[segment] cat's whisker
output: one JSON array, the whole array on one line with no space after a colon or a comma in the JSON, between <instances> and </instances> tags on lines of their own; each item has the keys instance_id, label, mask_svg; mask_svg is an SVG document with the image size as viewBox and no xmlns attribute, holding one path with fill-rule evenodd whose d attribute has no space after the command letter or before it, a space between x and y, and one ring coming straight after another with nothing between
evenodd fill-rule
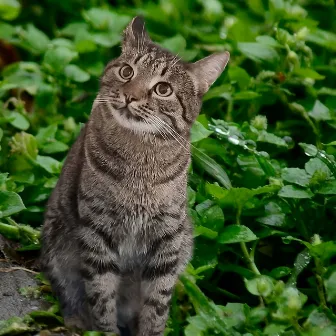
<instances>
[{"instance_id":1,"label":"cat's whisker","mask_svg":"<svg viewBox=\"0 0 336 336\"><path fill-rule=\"evenodd\" d=\"M155 123L151 123L151 125L155 127L155 128L165 140L168 140L168 138L166 134L160 129L160 125L159 125L154 122Z\"/></svg>"},{"instance_id":2,"label":"cat's whisker","mask_svg":"<svg viewBox=\"0 0 336 336\"><path fill-rule=\"evenodd\" d=\"M166 131L168 131L167 127L170 130L169 135L170 133L173 137L173 134L179 138L181 140L188 144L190 143L179 134L168 124L160 118L157 116L153 116L159 119L163 124L165 127ZM195 150L202 154L205 154L201 151L196 147L192 144L190 142L191 147ZM199 159L204 161L202 157L199 157Z\"/></svg>"},{"instance_id":3,"label":"cat's whisker","mask_svg":"<svg viewBox=\"0 0 336 336\"><path fill-rule=\"evenodd\" d=\"M182 148L183 148L188 152L189 150L184 144L180 142L180 141L172 131L168 128L167 129L168 124L167 124L162 120L158 117L157 116L151 116L157 118L151 120L154 120L165 130L179 143ZM175 133L177 134L176 131Z\"/></svg>"},{"instance_id":4,"label":"cat's whisker","mask_svg":"<svg viewBox=\"0 0 336 336\"><path fill-rule=\"evenodd\" d=\"M167 123L163 120L157 116L150 113L146 107L142 107L142 111L147 113L148 118L152 119L152 121L154 121L153 118L154 119L158 122L155 124L157 124L164 128L163 129L173 137L176 141L180 143L180 145L184 147L187 151L187 148L182 144L178 141L178 139L187 144L189 144L190 143L179 134ZM198 150L196 147L191 144L191 146L197 150ZM160 134L162 134L161 131Z\"/></svg>"},{"instance_id":5,"label":"cat's whisker","mask_svg":"<svg viewBox=\"0 0 336 336\"><path fill-rule=\"evenodd\" d=\"M143 119L146 123L147 124L154 127L160 134L166 141L167 139L166 134L160 130L160 127L154 123L149 123L144 117ZM140 115L143 114L146 118L150 119L151 116L149 112L145 111L144 112L145 108L143 108L144 110L140 109L135 109ZM150 132L154 135L156 134L154 132Z\"/></svg>"}]
</instances>

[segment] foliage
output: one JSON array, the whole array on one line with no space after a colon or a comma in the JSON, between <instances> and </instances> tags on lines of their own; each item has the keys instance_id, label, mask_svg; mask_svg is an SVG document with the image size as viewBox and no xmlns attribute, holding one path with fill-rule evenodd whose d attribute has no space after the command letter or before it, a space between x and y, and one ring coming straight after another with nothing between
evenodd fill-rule
<instances>
[{"instance_id":1,"label":"foliage","mask_svg":"<svg viewBox=\"0 0 336 336\"><path fill-rule=\"evenodd\" d=\"M212 1L111 1L113 8L105 1L32 1L20 3L16 0L0 1L0 63L2 67L0 91L0 135L1 141L0 164L0 234L21 243L24 248L39 248L39 234L45 203L57 180L66 154L88 116L104 64L119 53L120 33L132 16L143 13L152 38L188 61L197 60L210 52L228 50L231 54L231 60L225 73L205 96L202 112L192 131L193 157L189 180L189 199L190 213L195 229L195 251L193 260L177 286L166 332L168 336L243 335L280 335L329 336L336 334L336 269L334 263L336 253L335 226L336 202L336 92L335 88L336 72L336 11L334 0L312 0L290 1L280 0ZM31 316L23 320L15 318L13 330L19 333L38 329ZM9 334L8 322L1 324L0 334Z\"/></svg>"}]
</instances>

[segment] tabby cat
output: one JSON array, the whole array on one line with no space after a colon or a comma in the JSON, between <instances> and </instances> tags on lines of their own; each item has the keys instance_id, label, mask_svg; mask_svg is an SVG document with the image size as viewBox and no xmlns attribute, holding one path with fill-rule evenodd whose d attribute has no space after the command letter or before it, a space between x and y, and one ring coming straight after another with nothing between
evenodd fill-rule
<instances>
[{"instance_id":1,"label":"tabby cat","mask_svg":"<svg viewBox=\"0 0 336 336\"><path fill-rule=\"evenodd\" d=\"M202 97L224 69L229 59L229 52L213 54L195 63L187 63L151 41L141 18L135 17L124 31L121 56L107 64L101 79L100 90L94 102L90 118L72 147L65 162L61 175L48 203L42 237L42 268L59 300L66 325L83 329L113 332L119 335L148 336L163 335L175 282L192 256L192 227L187 215L187 172L190 162L190 129L200 110Z\"/></svg>"}]
</instances>

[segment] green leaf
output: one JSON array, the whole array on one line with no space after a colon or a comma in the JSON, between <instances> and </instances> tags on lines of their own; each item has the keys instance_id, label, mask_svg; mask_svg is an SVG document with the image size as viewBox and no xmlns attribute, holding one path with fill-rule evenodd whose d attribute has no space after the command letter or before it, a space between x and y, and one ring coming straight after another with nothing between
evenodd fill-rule
<instances>
[{"instance_id":1,"label":"green leaf","mask_svg":"<svg viewBox=\"0 0 336 336\"><path fill-rule=\"evenodd\" d=\"M19 1L15 0L1 0L0 3L0 18L4 20L12 20L16 19L20 12L21 8Z\"/></svg>"},{"instance_id":2,"label":"green leaf","mask_svg":"<svg viewBox=\"0 0 336 336\"><path fill-rule=\"evenodd\" d=\"M85 331L83 334L83 336L105 336L106 334L104 332L92 331ZM109 336L116 336L118 335L114 334L109 333Z\"/></svg>"},{"instance_id":3,"label":"green leaf","mask_svg":"<svg viewBox=\"0 0 336 336\"><path fill-rule=\"evenodd\" d=\"M261 35L256 37L256 41L265 45L267 45L271 47L280 48L282 47L282 45L276 41L273 37L266 35Z\"/></svg>"},{"instance_id":4,"label":"green leaf","mask_svg":"<svg viewBox=\"0 0 336 336\"><path fill-rule=\"evenodd\" d=\"M220 234L218 238L218 242L222 244L228 244L242 242L247 242L255 240L259 239L258 238L248 227L241 225L230 225L226 227L225 227L221 234Z\"/></svg>"},{"instance_id":5,"label":"green leaf","mask_svg":"<svg viewBox=\"0 0 336 336\"><path fill-rule=\"evenodd\" d=\"M254 189L240 188L231 188L230 190L226 190L216 185L206 184L206 191L212 196L217 199L219 204L224 207L233 207L238 209L244 207L248 201L250 201L254 196L262 194L272 193L276 192L280 187L275 185L270 185Z\"/></svg>"},{"instance_id":6,"label":"green leaf","mask_svg":"<svg viewBox=\"0 0 336 336\"><path fill-rule=\"evenodd\" d=\"M167 49L172 52L172 53L177 54L184 50L186 47L186 42L185 38L181 35L176 35L176 36L166 39L162 42L160 44L162 47Z\"/></svg>"},{"instance_id":7,"label":"green leaf","mask_svg":"<svg viewBox=\"0 0 336 336\"><path fill-rule=\"evenodd\" d=\"M51 312L47 311L34 311L29 314L29 315L35 322L43 325L54 326L62 325L63 323L63 318L60 317Z\"/></svg>"},{"instance_id":8,"label":"green leaf","mask_svg":"<svg viewBox=\"0 0 336 336\"><path fill-rule=\"evenodd\" d=\"M72 64L65 66L65 74L67 78L73 81L81 83L88 81L90 79L90 75L88 73L81 69L77 66L73 64Z\"/></svg>"},{"instance_id":9,"label":"green leaf","mask_svg":"<svg viewBox=\"0 0 336 336\"><path fill-rule=\"evenodd\" d=\"M15 34L15 30L14 26L11 25L3 22L0 22L0 38L4 40L11 40L14 34ZM0 15L1 17L1 13Z\"/></svg>"},{"instance_id":10,"label":"green leaf","mask_svg":"<svg viewBox=\"0 0 336 336\"><path fill-rule=\"evenodd\" d=\"M52 48L61 47L65 47L72 50L76 48L75 47L74 42L68 39L64 38L54 38L50 43L50 47Z\"/></svg>"},{"instance_id":11,"label":"green leaf","mask_svg":"<svg viewBox=\"0 0 336 336\"><path fill-rule=\"evenodd\" d=\"M331 336L335 335L335 319L333 315L328 309L326 309L322 310L320 307L315 309L310 313L306 322L307 326L311 327L312 326L316 327L315 332L310 333L313 336L317 335L326 336ZM330 333L324 334L324 331L329 329L330 332L330 329L327 327L331 327L332 333Z\"/></svg>"},{"instance_id":12,"label":"green leaf","mask_svg":"<svg viewBox=\"0 0 336 336\"><path fill-rule=\"evenodd\" d=\"M333 257L336 256L336 242L332 241L328 241L317 245L312 246L310 249L310 253L311 255L320 259L323 261L327 261Z\"/></svg>"},{"instance_id":13,"label":"green leaf","mask_svg":"<svg viewBox=\"0 0 336 336\"><path fill-rule=\"evenodd\" d=\"M208 328L206 319L200 316L196 315L197 316L188 317L187 322L188 320L188 324L186 327L184 331L184 335L187 336L203 336L207 329Z\"/></svg>"},{"instance_id":14,"label":"green leaf","mask_svg":"<svg viewBox=\"0 0 336 336\"><path fill-rule=\"evenodd\" d=\"M282 187L278 194L280 197L289 198L293 198L302 199L309 198L313 197L313 193L308 189L302 189L292 185L287 185L283 187Z\"/></svg>"},{"instance_id":15,"label":"green leaf","mask_svg":"<svg viewBox=\"0 0 336 336\"><path fill-rule=\"evenodd\" d=\"M276 145L276 146L285 147L287 148L288 146L285 140L275 135L264 130L262 130L261 132L260 130L257 140L259 142L264 142Z\"/></svg>"},{"instance_id":16,"label":"green leaf","mask_svg":"<svg viewBox=\"0 0 336 336\"><path fill-rule=\"evenodd\" d=\"M239 44L238 42L238 47L239 51L247 57L257 62L275 62L279 59L279 55L278 54L274 49L273 47L268 46L268 45L256 42L240 42Z\"/></svg>"},{"instance_id":17,"label":"green leaf","mask_svg":"<svg viewBox=\"0 0 336 336\"><path fill-rule=\"evenodd\" d=\"M228 189L232 187L231 182L229 178L223 168L214 160L204 153L199 150L192 149L192 155L195 163L199 165L202 168L211 176L219 182L226 188Z\"/></svg>"},{"instance_id":18,"label":"green leaf","mask_svg":"<svg viewBox=\"0 0 336 336\"><path fill-rule=\"evenodd\" d=\"M239 303L227 303L225 307L221 308L224 314L226 323L230 328L234 327L238 329L239 328L243 327L246 321L246 314L248 313L249 309L248 305Z\"/></svg>"},{"instance_id":19,"label":"green leaf","mask_svg":"<svg viewBox=\"0 0 336 336\"><path fill-rule=\"evenodd\" d=\"M229 93L230 89L230 86L226 84L219 86L210 88L208 92L204 95L203 100L204 101L210 100L216 98L223 98L227 100L231 100L231 93Z\"/></svg>"},{"instance_id":20,"label":"green leaf","mask_svg":"<svg viewBox=\"0 0 336 336\"><path fill-rule=\"evenodd\" d=\"M45 53L43 61L43 65L52 70L56 72L63 72L65 67L74 59L78 56L77 52L71 50L65 47L55 47L57 48L50 49Z\"/></svg>"},{"instance_id":21,"label":"green leaf","mask_svg":"<svg viewBox=\"0 0 336 336\"><path fill-rule=\"evenodd\" d=\"M19 34L20 38L20 46L26 49L32 53L35 54L39 55L43 53L47 50L50 41L48 37L45 33L38 29L33 25L32 24L28 24L26 30L21 30Z\"/></svg>"},{"instance_id":22,"label":"green leaf","mask_svg":"<svg viewBox=\"0 0 336 336\"><path fill-rule=\"evenodd\" d=\"M324 146L336 146L336 141L333 141L327 144L324 144Z\"/></svg>"},{"instance_id":23,"label":"green leaf","mask_svg":"<svg viewBox=\"0 0 336 336\"><path fill-rule=\"evenodd\" d=\"M309 264L311 260L311 254L308 249L305 249L298 254L295 260L294 267L292 271L292 273L287 283L288 286L296 286L297 279L299 275Z\"/></svg>"},{"instance_id":24,"label":"green leaf","mask_svg":"<svg viewBox=\"0 0 336 336\"><path fill-rule=\"evenodd\" d=\"M0 92L5 92L12 89L16 88L20 88L26 91L31 95L35 95L42 80L42 75L40 70L37 64L26 62L18 62L7 67L3 72L4 79L1 84L0 88Z\"/></svg>"},{"instance_id":25,"label":"green leaf","mask_svg":"<svg viewBox=\"0 0 336 336\"><path fill-rule=\"evenodd\" d=\"M213 133L213 132L206 129L201 123L196 120L193 125L191 129L191 143L194 143L208 137L209 135Z\"/></svg>"},{"instance_id":26,"label":"green leaf","mask_svg":"<svg viewBox=\"0 0 336 336\"><path fill-rule=\"evenodd\" d=\"M48 172L52 174L59 174L61 169L61 163L51 157L46 156L42 156L38 155L36 159L37 164L38 163L40 167L44 169Z\"/></svg>"},{"instance_id":27,"label":"green leaf","mask_svg":"<svg viewBox=\"0 0 336 336\"><path fill-rule=\"evenodd\" d=\"M256 221L265 225L276 226L280 227L285 225L285 214L281 213L278 214L273 214L262 217L257 218Z\"/></svg>"},{"instance_id":28,"label":"green leaf","mask_svg":"<svg viewBox=\"0 0 336 336\"><path fill-rule=\"evenodd\" d=\"M336 34L332 32L327 31L320 29L315 29L307 35L307 40L321 46L329 49L333 51L336 51Z\"/></svg>"},{"instance_id":29,"label":"green leaf","mask_svg":"<svg viewBox=\"0 0 336 336\"><path fill-rule=\"evenodd\" d=\"M189 207L192 207L194 205L196 198L196 192L189 186L187 187L187 191L188 203Z\"/></svg>"},{"instance_id":30,"label":"green leaf","mask_svg":"<svg viewBox=\"0 0 336 336\"><path fill-rule=\"evenodd\" d=\"M212 17L215 16L221 16L221 15L223 12L223 7L222 3L218 0L200 0L199 2L203 4L205 15Z\"/></svg>"},{"instance_id":31,"label":"green leaf","mask_svg":"<svg viewBox=\"0 0 336 336\"><path fill-rule=\"evenodd\" d=\"M20 237L19 228L12 225L5 224L0 222L0 234L9 239L16 240L16 241L19 240ZM1 216L1 212L0 214Z\"/></svg>"},{"instance_id":32,"label":"green leaf","mask_svg":"<svg viewBox=\"0 0 336 336\"><path fill-rule=\"evenodd\" d=\"M0 190L0 218L10 216L21 211L25 209L25 207L20 196L16 193L11 191L8 191Z\"/></svg>"},{"instance_id":33,"label":"green leaf","mask_svg":"<svg viewBox=\"0 0 336 336\"><path fill-rule=\"evenodd\" d=\"M51 188L51 189L55 188L58 180L58 177L54 176L50 178L45 182L44 187L47 188Z\"/></svg>"},{"instance_id":34,"label":"green leaf","mask_svg":"<svg viewBox=\"0 0 336 336\"><path fill-rule=\"evenodd\" d=\"M35 176L34 176L33 172L27 171L23 171L16 175L11 174L11 178L13 181L25 184L33 184L35 180Z\"/></svg>"},{"instance_id":35,"label":"green leaf","mask_svg":"<svg viewBox=\"0 0 336 336\"><path fill-rule=\"evenodd\" d=\"M287 328L287 326L283 324L279 324L271 323L267 325L264 330L264 335L268 336L283 335Z\"/></svg>"},{"instance_id":36,"label":"green leaf","mask_svg":"<svg viewBox=\"0 0 336 336\"><path fill-rule=\"evenodd\" d=\"M303 143L299 143L299 146L304 150L306 155L311 157L315 157L317 155L318 151L318 150L315 145Z\"/></svg>"},{"instance_id":37,"label":"green leaf","mask_svg":"<svg viewBox=\"0 0 336 336\"><path fill-rule=\"evenodd\" d=\"M290 274L291 272L291 268L283 266L279 267L277 267L271 270L271 273L270 271L269 276L275 279L279 279L284 277Z\"/></svg>"},{"instance_id":38,"label":"green leaf","mask_svg":"<svg viewBox=\"0 0 336 336\"><path fill-rule=\"evenodd\" d=\"M219 234L215 231L201 225L197 226L196 226L194 230L194 237L201 236L205 237L209 239L216 239L218 235Z\"/></svg>"},{"instance_id":39,"label":"green leaf","mask_svg":"<svg viewBox=\"0 0 336 336\"><path fill-rule=\"evenodd\" d=\"M57 125L55 124L53 124L46 127L41 127L38 132L35 138L36 138L39 147L41 147L45 144L54 141L57 129Z\"/></svg>"},{"instance_id":40,"label":"green leaf","mask_svg":"<svg viewBox=\"0 0 336 336\"><path fill-rule=\"evenodd\" d=\"M82 32L88 32L89 27L87 23L83 22L72 22L68 24L62 29L60 31L61 34L67 36L74 37Z\"/></svg>"},{"instance_id":41,"label":"green leaf","mask_svg":"<svg viewBox=\"0 0 336 336\"><path fill-rule=\"evenodd\" d=\"M313 107L312 111L308 112L309 116L314 119L320 121L324 120L324 121L328 120L332 120L332 116L331 115L328 107L327 107L322 103L318 100L317 99Z\"/></svg>"},{"instance_id":42,"label":"green leaf","mask_svg":"<svg viewBox=\"0 0 336 336\"><path fill-rule=\"evenodd\" d=\"M33 160L37 157L38 152L36 139L30 134L23 132L15 134L15 135L12 139L12 145L11 143L12 151L14 152L23 154Z\"/></svg>"},{"instance_id":43,"label":"green leaf","mask_svg":"<svg viewBox=\"0 0 336 336\"><path fill-rule=\"evenodd\" d=\"M215 307L215 306L203 293L196 284L192 281L191 277L185 274L186 275L181 275L180 279L183 284L185 290L197 314L207 319L210 327L214 327L218 334L227 335L227 326L220 313Z\"/></svg>"},{"instance_id":44,"label":"green leaf","mask_svg":"<svg viewBox=\"0 0 336 336\"><path fill-rule=\"evenodd\" d=\"M14 127L21 130L27 130L30 126L30 124L28 120L23 115L18 112L14 111L11 111L9 115L10 120L10 124Z\"/></svg>"},{"instance_id":45,"label":"green leaf","mask_svg":"<svg viewBox=\"0 0 336 336\"><path fill-rule=\"evenodd\" d=\"M321 80L325 78L325 76L321 75L312 69L308 68L299 68L294 70L294 73L299 76L305 78L309 78L317 80Z\"/></svg>"},{"instance_id":46,"label":"green leaf","mask_svg":"<svg viewBox=\"0 0 336 336\"><path fill-rule=\"evenodd\" d=\"M327 280L324 281L327 295L327 300L330 302L335 304L336 302L336 272L333 272Z\"/></svg>"},{"instance_id":47,"label":"green leaf","mask_svg":"<svg viewBox=\"0 0 336 336\"><path fill-rule=\"evenodd\" d=\"M2 188L8 179L8 173L0 173L0 186L1 190Z\"/></svg>"},{"instance_id":48,"label":"green leaf","mask_svg":"<svg viewBox=\"0 0 336 336\"><path fill-rule=\"evenodd\" d=\"M297 168L284 168L281 173L282 180L304 187L308 186L310 181L310 177L306 172L305 170Z\"/></svg>"},{"instance_id":49,"label":"green leaf","mask_svg":"<svg viewBox=\"0 0 336 336\"><path fill-rule=\"evenodd\" d=\"M121 39L119 35L114 35L110 33L112 32L107 32L105 33L99 33L91 34L87 36L93 42L106 48L110 48L120 43ZM79 45L79 40L77 35L76 37L76 44L77 50L79 50L84 53L84 45ZM86 44L85 48L86 53L93 50L88 50L89 46L88 45L88 41L90 44L90 40L89 42L88 39L84 42L82 38L81 42Z\"/></svg>"},{"instance_id":50,"label":"green leaf","mask_svg":"<svg viewBox=\"0 0 336 336\"><path fill-rule=\"evenodd\" d=\"M251 77L249 75L246 71L246 70L242 68L237 66L234 66L229 68L228 72L231 82L237 83L239 87L241 90L245 90L249 85L251 81Z\"/></svg>"},{"instance_id":51,"label":"green leaf","mask_svg":"<svg viewBox=\"0 0 336 336\"><path fill-rule=\"evenodd\" d=\"M316 191L316 193L326 195L336 195L336 180L330 180L332 181L327 181L323 183L321 187Z\"/></svg>"},{"instance_id":52,"label":"green leaf","mask_svg":"<svg viewBox=\"0 0 336 336\"><path fill-rule=\"evenodd\" d=\"M6 336L22 334L26 334L32 332L34 329L28 325L25 320L19 317L13 317L7 320L0 320L0 335L2 336Z\"/></svg>"},{"instance_id":53,"label":"green leaf","mask_svg":"<svg viewBox=\"0 0 336 336\"><path fill-rule=\"evenodd\" d=\"M52 142L44 145L41 149L44 153L48 154L64 152L68 150L69 148L69 146L59 141L56 140Z\"/></svg>"},{"instance_id":54,"label":"green leaf","mask_svg":"<svg viewBox=\"0 0 336 336\"><path fill-rule=\"evenodd\" d=\"M264 9L263 1L261 0L248 0L247 2L248 6L251 10L253 12L258 15L263 17L265 12L265 7Z\"/></svg>"},{"instance_id":55,"label":"green leaf","mask_svg":"<svg viewBox=\"0 0 336 336\"><path fill-rule=\"evenodd\" d=\"M268 309L265 307L254 307L256 308L252 308L248 316L249 321L253 324L255 325L256 324L262 323L266 318L268 314Z\"/></svg>"},{"instance_id":56,"label":"green leaf","mask_svg":"<svg viewBox=\"0 0 336 336\"><path fill-rule=\"evenodd\" d=\"M90 8L89 10L81 12L84 18L94 29L99 30L111 30L109 32L117 35L121 33L126 26L131 20L131 17L118 14L103 8Z\"/></svg>"},{"instance_id":57,"label":"green leaf","mask_svg":"<svg viewBox=\"0 0 336 336\"><path fill-rule=\"evenodd\" d=\"M207 201L197 205L195 209L201 218L203 225L210 229L211 229L218 232L219 230L223 228L224 224L224 214L222 210L219 206L215 204L211 201L207 200Z\"/></svg>"},{"instance_id":58,"label":"green leaf","mask_svg":"<svg viewBox=\"0 0 336 336\"><path fill-rule=\"evenodd\" d=\"M317 172L321 172L324 173L326 178L331 176L331 174L330 170L327 165L318 158L312 158L314 159L310 159L305 165L305 169L308 174L313 175Z\"/></svg>"},{"instance_id":59,"label":"green leaf","mask_svg":"<svg viewBox=\"0 0 336 336\"><path fill-rule=\"evenodd\" d=\"M262 275L250 280L244 279L245 285L247 289L250 293L254 295L266 297L270 295L272 293L274 286L272 278L269 277L264 275Z\"/></svg>"},{"instance_id":60,"label":"green leaf","mask_svg":"<svg viewBox=\"0 0 336 336\"><path fill-rule=\"evenodd\" d=\"M252 100L257 98L261 96L259 93L252 91L243 91L236 93L233 97L233 99L237 101L242 100Z\"/></svg>"}]
</instances>

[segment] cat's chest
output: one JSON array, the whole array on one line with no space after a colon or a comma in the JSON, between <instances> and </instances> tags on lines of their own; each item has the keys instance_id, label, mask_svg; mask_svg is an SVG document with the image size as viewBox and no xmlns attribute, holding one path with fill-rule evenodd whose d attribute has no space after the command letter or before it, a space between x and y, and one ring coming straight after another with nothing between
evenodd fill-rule
<instances>
[{"instance_id":1,"label":"cat's chest","mask_svg":"<svg viewBox=\"0 0 336 336\"><path fill-rule=\"evenodd\" d=\"M150 230L151 224L146 221L142 219L138 219L134 218L132 223L127 226L123 226L123 233L120 237L119 243L117 248L119 257L122 264L126 269L138 268L142 266L147 261L150 250L151 243L152 239L148 234L148 230ZM155 229L156 228L152 228L153 234Z\"/></svg>"}]
</instances>

